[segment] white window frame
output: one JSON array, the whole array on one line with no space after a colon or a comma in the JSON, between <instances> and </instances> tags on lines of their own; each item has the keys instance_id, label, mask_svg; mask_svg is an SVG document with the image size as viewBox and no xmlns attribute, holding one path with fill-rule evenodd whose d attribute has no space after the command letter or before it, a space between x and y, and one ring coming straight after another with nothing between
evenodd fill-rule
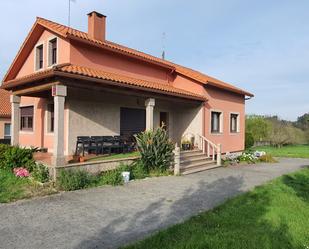
<instances>
[{"instance_id":1,"label":"white window frame","mask_svg":"<svg viewBox=\"0 0 309 249\"><path fill-rule=\"evenodd\" d=\"M222 110L216 109L211 109L210 112L210 117L209 121L210 119L209 133L212 135L221 135L223 134L224 120L224 112ZM212 132L212 114L213 112L217 112L220 113L219 122L219 132Z\"/></svg>"},{"instance_id":2,"label":"white window frame","mask_svg":"<svg viewBox=\"0 0 309 249\"><path fill-rule=\"evenodd\" d=\"M40 42L35 45L34 58L34 71L37 72L43 70L44 70L45 65L44 54L44 41L43 41L41 42ZM37 49L39 46L43 46L42 50L43 54L43 63L42 68L37 68Z\"/></svg>"},{"instance_id":3,"label":"white window frame","mask_svg":"<svg viewBox=\"0 0 309 249\"><path fill-rule=\"evenodd\" d=\"M52 101L48 101L45 106L45 132L46 135L54 135L54 132L51 132L50 129L49 125L50 119L50 113L48 109L48 105L54 105L54 102Z\"/></svg>"},{"instance_id":4,"label":"white window frame","mask_svg":"<svg viewBox=\"0 0 309 249\"><path fill-rule=\"evenodd\" d=\"M46 51L47 57L46 55L47 59L47 68L50 68L58 64L59 60L59 38L56 36L52 36L50 37L49 37L47 41ZM56 56L56 63L54 64L50 64L50 52L49 54L50 50L50 41L54 40L55 38L56 40L57 51Z\"/></svg>"},{"instance_id":5,"label":"white window frame","mask_svg":"<svg viewBox=\"0 0 309 249\"><path fill-rule=\"evenodd\" d=\"M11 138L11 134L12 133L11 128L11 126L12 128L11 123L4 123L4 138L9 137ZM10 133L8 134L6 134L6 125L10 125L10 132L9 130Z\"/></svg>"},{"instance_id":6,"label":"white window frame","mask_svg":"<svg viewBox=\"0 0 309 249\"><path fill-rule=\"evenodd\" d=\"M237 134L240 133L240 113L238 112L230 112L229 117L229 133L233 135L233 134ZM233 115L237 115L237 123L236 132L232 132L231 129L231 116Z\"/></svg>"}]
</instances>

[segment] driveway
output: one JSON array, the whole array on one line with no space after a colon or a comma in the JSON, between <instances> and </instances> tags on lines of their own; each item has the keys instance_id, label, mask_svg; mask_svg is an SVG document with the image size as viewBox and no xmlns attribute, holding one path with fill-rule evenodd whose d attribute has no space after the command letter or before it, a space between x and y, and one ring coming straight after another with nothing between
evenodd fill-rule
<instances>
[{"instance_id":1,"label":"driveway","mask_svg":"<svg viewBox=\"0 0 309 249\"><path fill-rule=\"evenodd\" d=\"M250 166L240 166L221 168L190 175L178 177L171 176L141 180L117 187L104 187L72 192L68 192L41 198L16 202L11 204L0 204L0 248L29 248L33 249L50 248L54 249L59 248L114 248L143 238L160 229L183 221L195 214L212 208L228 199L276 177L296 170L309 165L309 160L303 159L281 159L279 164L261 164Z\"/></svg>"}]
</instances>

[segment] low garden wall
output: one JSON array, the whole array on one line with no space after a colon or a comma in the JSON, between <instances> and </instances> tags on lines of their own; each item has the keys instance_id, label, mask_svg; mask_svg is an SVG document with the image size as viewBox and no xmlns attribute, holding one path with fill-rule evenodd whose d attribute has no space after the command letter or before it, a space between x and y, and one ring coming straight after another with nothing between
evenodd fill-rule
<instances>
[{"instance_id":1,"label":"low garden wall","mask_svg":"<svg viewBox=\"0 0 309 249\"><path fill-rule=\"evenodd\" d=\"M102 172L115 169L121 165L122 164L130 164L137 160L140 157L129 157L131 158L115 159L98 161L94 161L79 163L75 163L62 166L53 167L51 172L53 176L55 172L57 176L58 171L63 170L85 170L90 173L96 174Z\"/></svg>"}]
</instances>

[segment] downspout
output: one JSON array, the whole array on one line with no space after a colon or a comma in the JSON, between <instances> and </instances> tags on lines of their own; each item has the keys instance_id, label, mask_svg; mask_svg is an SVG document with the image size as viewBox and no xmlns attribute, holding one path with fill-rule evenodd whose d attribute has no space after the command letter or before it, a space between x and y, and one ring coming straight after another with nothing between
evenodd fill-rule
<instances>
[{"instance_id":1,"label":"downspout","mask_svg":"<svg viewBox=\"0 0 309 249\"><path fill-rule=\"evenodd\" d=\"M203 110L202 115L202 136L206 137L205 130L206 130L205 128L206 120L205 122L206 113L205 115L206 109L206 102L204 101L202 105Z\"/></svg>"}]
</instances>

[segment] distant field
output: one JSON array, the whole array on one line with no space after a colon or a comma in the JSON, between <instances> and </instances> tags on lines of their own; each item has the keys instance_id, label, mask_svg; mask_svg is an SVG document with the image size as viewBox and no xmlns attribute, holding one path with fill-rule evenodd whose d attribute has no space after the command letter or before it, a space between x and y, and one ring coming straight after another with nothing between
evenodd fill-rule
<instances>
[{"instance_id":1,"label":"distant field","mask_svg":"<svg viewBox=\"0 0 309 249\"><path fill-rule=\"evenodd\" d=\"M253 148L256 150L263 151L264 151L271 154L272 156L279 157L283 157L302 158L309 158L309 145L289 145L281 148L278 148L270 146L261 146Z\"/></svg>"}]
</instances>

